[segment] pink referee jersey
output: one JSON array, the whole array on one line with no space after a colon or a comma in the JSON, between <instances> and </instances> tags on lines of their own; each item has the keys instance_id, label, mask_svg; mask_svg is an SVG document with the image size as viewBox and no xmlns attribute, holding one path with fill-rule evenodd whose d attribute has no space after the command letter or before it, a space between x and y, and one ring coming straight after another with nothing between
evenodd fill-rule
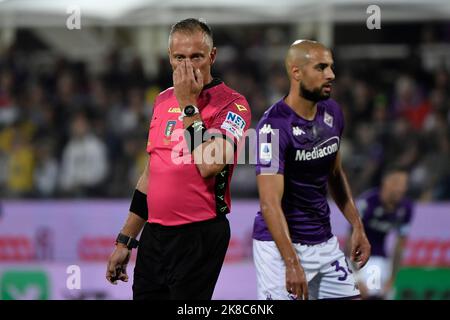
<instances>
[{"instance_id":1,"label":"pink referee jersey","mask_svg":"<svg viewBox=\"0 0 450 320\"><path fill-rule=\"evenodd\" d=\"M183 133L183 124L179 117L181 112L172 87L159 94L155 101L153 114L150 125L147 151L150 155L148 188L147 197L149 222L170 226L179 225L211 219L217 215L229 213L231 208L230 187L230 182L237 156L234 157L234 163L226 165L222 172L214 177L207 179L202 178L187 147ZM198 106L203 122L208 130L212 129L233 139L236 144L243 140L244 134L250 125L251 115L249 105L243 96L230 88L218 79L214 79L210 84L204 87L198 99Z\"/></svg>"}]
</instances>

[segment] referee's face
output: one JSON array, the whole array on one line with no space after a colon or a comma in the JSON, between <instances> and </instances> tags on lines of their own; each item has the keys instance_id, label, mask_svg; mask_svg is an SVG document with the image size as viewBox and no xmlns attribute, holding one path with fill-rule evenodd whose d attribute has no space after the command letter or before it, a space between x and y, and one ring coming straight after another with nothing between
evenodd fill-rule
<instances>
[{"instance_id":1,"label":"referee's face","mask_svg":"<svg viewBox=\"0 0 450 320\"><path fill-rule=\"evenodd\" d=\"M171 40L169 44L169 56L172 69L174 70L182 63L186 60L191 61L194 70L199 69L202 74L205 84L209 83L212 79L211 74L211 65L214 63L216 55L216 48L212 46L203 32L199 31L194 33L176 32L171 36Z\"/></svg>"},{"instance_id":2,"label":"referee's face","mask_svg":"<svg viewBox=\"0 0 450 320\"><path fill-rule=\"evenodd\" d=\"M331 84L335 77L333 70L333 59L330 50L319 48L310 49L308 62L303 66L301 68L300 91L300 95L309 100L316 101L327 99L330 97L332 88Z\"/></svg>"}]
</instances>

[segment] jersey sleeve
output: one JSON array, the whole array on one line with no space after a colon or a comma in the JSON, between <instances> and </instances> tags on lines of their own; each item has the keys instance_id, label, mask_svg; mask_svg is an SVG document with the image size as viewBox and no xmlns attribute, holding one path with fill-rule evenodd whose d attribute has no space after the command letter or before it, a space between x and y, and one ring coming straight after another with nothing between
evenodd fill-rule
<instances>
[{"instance_id":1,"label":"jersey sleeve","mask_svg":"<svg viewBox=\"0 0 450 320\"><path fill-rule=\"evenodd\" d=\"M228 140L233 142L234 146L237 146L244 136L246 131L250 127L251 121L251 112L248 103L244 97L240 97L227 105L227 106L223 108L215 118L208 129L213 129L213 131L219 131Z\"/></svg>"},{"instance_id":2,"label":"jersey sleeve","mask_svg":"<svg viewBox=\"0 0 450 320\"><path fill-rule=\"evenodd\" d=\"M284 174L285 162L285 155L287 150L289 138L280 123L265 116L259 123L257 127L256 166L256 174L259 175L264 174L268 175L279 174Z\"/></svg>"}]
</instances>

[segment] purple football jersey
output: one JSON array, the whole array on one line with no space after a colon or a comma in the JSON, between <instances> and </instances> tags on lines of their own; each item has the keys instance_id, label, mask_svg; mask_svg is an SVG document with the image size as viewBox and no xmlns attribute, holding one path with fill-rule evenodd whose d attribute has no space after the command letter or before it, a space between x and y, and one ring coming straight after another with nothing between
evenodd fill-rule
<instances>
[{"instance_id":1,"label":"purple football jersey","mask_svg":"<svg viewBox=\"0 0 450 320\"><path fill-rule=\"evenodd\" d=\"M314 119L310 121L301 117L290 107L282 99L267 110L257 126L258 134L257 159L256 174L284 174L284 193L282 201L282 208L288 224L291 238L294 243L315 244L326 241L332 237L330 221L330 211L327 199L327 186L328 176L333 165L340 145L340 141L344 126L343 114L337 103L331 99L319 102L317 106L317 111ZM258 212L254 222L253 238L257 240L270 241L272 238L261 212Z\"/></svg>"},{"instance_id":2,"label":"purple football jersey","mask_svg":"<svg viewBox=\"0 0 450 320\"><path fill-rule=\"evenodd\" d=\"M358 209L362 217L362 219L368 239L371 245L371 256L386 256L385 247L386 237L388 233L395 230L400 236L407 236L412 218L413 212L413 203L409 198L404 198L393 211L388 211L384 208L380 198L380 189L374 189L364 193L356 202Z\"/></svg>"}]
</instances>

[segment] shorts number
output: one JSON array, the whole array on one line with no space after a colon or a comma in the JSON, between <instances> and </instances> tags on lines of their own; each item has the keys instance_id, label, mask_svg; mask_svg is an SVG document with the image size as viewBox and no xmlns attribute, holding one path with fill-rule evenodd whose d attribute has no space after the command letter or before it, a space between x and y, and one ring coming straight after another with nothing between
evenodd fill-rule
<instances>
[{"instance_id":1,"label":"shorts number","mask_svg":"<svg viewBox=\"0 0 450 320\"><path fill-rule=\"evenodd\" d=\"M347 279L348 273L344 267L340 266L339 261L337 260L332 263L331 262L331 266L335 266L335 271L340 271L344 273L342 276L338 277L338 280L341 281L345 281Z\"/></svg>"}]
</instances>

